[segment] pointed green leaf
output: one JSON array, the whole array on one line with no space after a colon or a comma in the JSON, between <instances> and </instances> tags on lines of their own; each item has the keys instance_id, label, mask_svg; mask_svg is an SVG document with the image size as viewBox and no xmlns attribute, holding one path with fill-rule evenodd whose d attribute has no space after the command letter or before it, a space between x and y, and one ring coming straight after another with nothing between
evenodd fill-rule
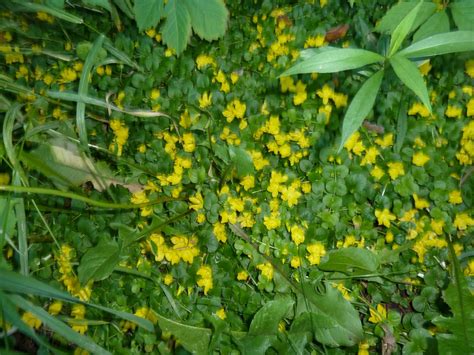
<instances>
[{"instance_id":1,"label":"pointed green leaf","mask_svg":"<svg viewBox=\"0 0 474 355\"><path fill-rule=\"evenodd\" d=\"M27 11L38 12L45 12L59 19L61 19L71 23L78 24L83 24L83 19L69 13L63 10L57 8L44 5L30 2L26 2L19 0L15 0L14 3L18 4Z\"/></svg>"},{"instance_id":2,"label":"pointed green leaf","mask_svg":"<svg viewBox=\"0 0 474 355\"><path fill-rule=\"evenodd\" d=\"M394 30L414 7L418 5L419 1L412 1L410 2L399 2L391 8L381 20L375 29L377 32L391 34ZM436 9L436 4L429 2L425 2L421 4L421 9L411 29L412 30L416 29L430 17Z\"/></svg>"},{"instance_id":3,"label":"pointed green leaf","mask_svg":"<svg viewBox=\"0 0 474 355\"><path fill-rule=\"evenodd\" d=\"M324 51L320 52L313 55L312 56L306 52L306 59L296 64L284 72L279 76L287 76L297 74L318 72L319 73L331 73L354 69L367 65L383 61L384 57L376 53L367 50L346 48L337 48L329 47Z\"/></svg>"},{"instance_id":4,"label":"pointed green leaf","mask_svg":"<svg viewBox=\"0 0 474 355\"><path fill-rule=\"evenodd\" d=\"M379 71L369 78L362 86L359 90L350 104L344 118L342 130L342 134L340 146L338 150L340 151L349 137L359 128L366 117L369 113L373 106L383 78L383 71Z\"/></svg>"},{"instance_id":5,"label":"pointed green leaf","mask_svg":"<svg viewBox=\"0 0 474 355\"><path fill-rule=\"evenodd\" d=\"M330 251L322 262L320 263L319 268L325 271L334 271L346 273L352 273L355 271L374 272L378 269L379 263L376 255L372 252L366 249L350 247Z\"/></svg>"},{"instance_id":6,"label":"pointed green leaf","mask_svg":"<svg viewBox=\"0 0 474 355\"><path fill-rule=\"evenodd\" d=\"M399 55L395 55L394 57L390 58L390 62L396 74L401 81L418 96L424 105L431 111L431 105L428 93L428 91L423 78L417 66L412 62L403 56Z\"/></svg>"},{"instance_id":7,"label":"pointed green leaf","mask_svg":"<svg viewBox=\"0 0 474 355\"><path fill-rule=\"evenodd\" d=\"M84 286L90 280L99 281L108 277L113 271L119 260L120 252L118 244L114 241L103 240L95 247L88 250L84 255L78 268L78 275L80 283Z\"/></svg>"},{"instance_id":8,"label":"pointed green leaf","mask_svg":"<svg viewBox=\"0 0 474 355\"><path fill-rule=\"evenodd\" d=\"M447 14L445 10L441 11L442 12L437 12L430 17L418 30L413 37L413 43L436 34L441 33L449 32L450 28L449 19Z\"/></svg>"},{"instance_id":9,"label":"pointed green leaf","mask_svg":"<svg viewBox=\"0 0 474 355\"><path fill-rule=\"evenodd\" d=\"M455 23L459 30L465 30L474 31L474 1L464 1L462 2L455 2L450 4L451 12Z\"/></svg>"},{"instance_id":10,"label":"pointed green leaf","mask_svg":"<svg viewBox=\"0 0 474 355\"><path fill-rule=\"evenodd\" d=\"M229 13L223 1L221 0L185 0L185 4L191 17L191 22L193 30L197 35L203 39L210 41L217 39L225 34L227 26Z\"/></svg>"},{"instance_id":11,"label":"pointed green leaf","mask_svg":"<svg viewBox=\"0 0 474 355\"><path fill-rule=\"evenodd\" d=\"M268 302L255 314L253 319L250 325L248 335L252 336L263 335L278 335L278 324L282 319L288 312L295 302L290 297L285 297L280 299L274 300Z\"/></svg>"},{"instance_id":12,"label":"pointed green leaf","mask_svg":"<svg viewBox=\"0 0 474 355\"><path fill-rule=\"evenodd\" d=\"M421 0L403 19L397 26L393 31L391 38L389 52L389 56L391 56L398 51L402 43L405 39L412 29L413 25L414 24L422 4Z\"/></svg>"},{"instance_id":13,"label":"pointed green leaf","mask_svg":"<svg viewBox=\"0 0 474 355\"><path fill-rule=\"evenodd\" d=\"M196 327L180 323L157 314L158 324L163 332L168 332L175 336L185 349L195 354L208 354L208 348L212 333L211 329Z\"/></svg>"},{"instance_id":14,"label":"pointed green leaf","mask_svg":"<svg viewBox=\"0 0 474 355\"><path fill-rule=\"evenodd\" d=\"M163 15L163 0L135 0L133 10L135 18L139 31L143 31L151 28L155 28L158 24Z\"/></svg>"},{"instance_id":15,"label":"pointed green leaf","mask_svg":"<svg viewBox=\"0 0 474 355\"><path fill-rule=\"evenodd\" d=\"M147 320L129 313L119 311L106 307L85 302L78 299L61 290L56 289L46 284L31 277L27 277L12 271L0 270L0 290L13 293L17 293L52 298L74 303L79 303L96 308L137 324L147 330L153 332L154 328L151 322Z\"/></svg>"},{"instance_id":16,"label":"pointed green leaf","mask_svg":"<svg viewBox=\"0 0 474 355\"><path fill-rule=\"evenodd\" d=\"M22 309L33 314L54 332L60 335L69 341L95 354L106 355L110 355L111 353L99 346L90 338L81 334L80 334L58 319L52 316L46 311L40 307L36 306L18 295L9 295L10 300L17 306Z\"/></svg>"},{"instance_id":17,"label":"pointed green leaf","mask_svg":"<svg viewBox=\"0 0 474 355\"><path fill-rule=\"evenodd\" d=\"M453 32L438 34L431 36L413 44L399 52L399 54L409 58L426 57L458 52L470 51L474 50L474 31L455 31Z\"/></svg>"},{"instance_id":18,"label":"pointed green leaf","mask_svg":"<svg viewBox=\"0 0 474 355\"><path fill-rule=\"evenodd\" d=\"M164 43L169 47L174 49L178 55L184 50L186 46L191 33L191 17L184 2L179 0L169 0L165 8L165 12L166 20L162 29L163 39Z\"/></svg>"}]
</instances>

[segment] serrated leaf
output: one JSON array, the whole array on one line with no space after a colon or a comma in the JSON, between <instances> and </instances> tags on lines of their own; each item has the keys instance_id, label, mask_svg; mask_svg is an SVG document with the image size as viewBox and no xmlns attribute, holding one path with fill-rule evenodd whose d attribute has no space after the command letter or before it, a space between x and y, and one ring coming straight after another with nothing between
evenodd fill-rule
<instances>
[{"instance_id":1,"label":"serrated leaf","mask_svg":"<svg viewBox=\"0 0 474 355\"><path fill-rule=\"evenodd\" d=\"M350 104L344 118L342 132L341 142L338 150L340 151L349 137L356 131L357 131L373 106L383 78L383 71L379 71L369 78L362 86L359 90Z\"/></svg>"},{"instance_id":2,"label":"serrated leaf","mask_svg":"<svg viewBox=\"0 0 474 355\"><path fill-rule=\"evenodd\" d=\"M175 50L178 55L185 49L191 33L191 18L188 10L184 2L179 0L169 0L165 8L165 12L166 20L162 29L163 41L166 45Z\"/></svg>"},{"instance_id":3,"label":"serrated leaf","mask_svg":"<svg viewBox=\"0 0 474 355\"><path fill-rule=\"evenodd\" d=\"M441 11L442 12L437 12L430 17L416 32L413 37L413 43L436 34L448 32L450 28L448 15L445 10Z\"/></svg>"},{"instance_id":4,"label":"serrated leaf","mask_svg":"<svg viewBox=\"0 0 474 355\"><path fill-rule=\"evenodd\" d=\"M151 28L155 28L158 24L163 15L163 0L135 0L133 9L134 15L139 31L143 31Z\"/></svg>"},{"instance_id":5,"label":"serrated leaf","mask_svg":"<svg viewBox=\"0 0 474 355\"><path fill-rule=\"evenodd\" d=\"M206 40L211 41L223 36L225 33L227 26L229 13L223 1L221 0L184 0L185 4L191 17L191 22L193 30L198 36Z\"/></svg>"},{"instance_id":6,"label":"serrated leaf","mask_svg":"<svg viewBox=\"0 0 474 355\"><path fill-rule=\"evenodd\" d=\"M310 56L310 54L306 53L307 58L293 66L280 75L280 77L292 75L296 74L311 73L315 72L320 73L331 73L354 69L370 64L376 63L384 60L384 57L376 53L362 49L340 48L328 47L328 49Z\"/></svg>"},{"instance_id":7,"label":"serrated leaf","mask_svg":"<svg viewBox=\"0 0 474 355\"><path fill-rule=\"evenodd\" d=\"M162 331L172 333L185 349L195 354L208 354L208 348L212 333L211 329L191 326L174 321L157 314L158 324Z\"/></svg>"},{"instance_id":8,"label":"serrated leaf","mask_svg":"<svg viewBox=\"0 0 474 355\"><path fill-rule=\"evenodd\" d=\"M303 285L304 297L300 294L298 297L297 315L292 326L292 332L299 333L307 331L313 333L316 339L324 345L333 346L352 346L358 343L363 337L363 330L359 315L351 303L344 299L341 293L331 286L326 287L326 292L323 294L318 294L309 285Z\"/></svg>"},{"instance_id":9,"label":"serrated leaf","mask_svg":"<svg viewBox=\"0 0 474 355\"><path fill-rule=\"evenodd\" d=\"M389 50L389 57L396 53L407 36L411 31L417 17L423 1L420 1L403 19L395 28L392 33Z\"/></svg>"},{"instance_id":10,"label":"serrated leaf","mask_svg":"<svg viewBox=\"0 0 474 355\"><path fill-rule=\"evenodd\" d=\"M399 54L409 58L428 57L450 53L469 51L474 50L474 31L456 31L447 33L437 34L424 39L417 42L400 51Z\"/></svg>"},{"instance_id":11,"label":"serrated leaf","mask_svg":"<svg viewBox=\"0 0 474 355\"><path fill-rule=\"evenodd\" d=\"M394 57L390 58L390 62L396 74L401 81L411 90L418 96L424 105L428 108L431 113L431 109L432 110L427 88L422 76L417 66L412 62L403 56L401 55L395 55Z\"/></svg>"},{"instance_id":12,"label":"serrated leaf","mask_svg":"<svg viewBox=\"0 0 474 355\"><path fill-rule=\"evenodd\" d=\"M83 285L87 284L89 280L98 281L105 279L112 273L119 261L120 251L118 244L114 241L103 240L95 247L88 250L84 255L81 260L78 270L79 281Z\"/></svg>"},{"instance_id":13,"label":"serrated leaf","mask_svg":"<svg viewBox=\"0 0 474 355\"><path fill-rule=\"evenodd\" d=\"M348 274L355 272L353 271L375 272L379 266L379 262L377 256L369 250L360 248L350 247L330 251L320 264L319 267L321 270L328 271L342 272Z\"/></svg>"},{"instance_id":14,"label":"serrated leaf","mask_svg":"<svg viewBox=\"0 0 474 355\"><path fill-rule=\"evenodd\" d=\"M470 1L465 1L461 2L455 2L450 4L451 12L455 23L459 30L465 30L474 31L474 2Z\"/></svg>"},{"instance_id":15,"label":"serrated leaf","mask_svg":"<svg viewBox=\"0 0 474 355\"><path fill-rule=\"evenodd\" d=\"M390 9L377 25L375 31L383 33L392 33L397 26L403 19L419 2L417 0L412 2L400 2L392 7ZM428 19L433 13L436 9L436 4L430 2L426 2L421 5L421 9L414 23L413 22L412 30L418 27Z\"/></svg>"},{"instance_id":16,"label":"serrated leaf","mask_svg":"<svg viewBox=\"0 0 474 355\"><path fill-rule=\"evenodd\" d=\"M238 177L243 177L253 173L254 167L252 159L249 153L247 153L245 149L239 147L229 146L229 155L232 162L236 170Z\"/></svg>"}]
</instances>

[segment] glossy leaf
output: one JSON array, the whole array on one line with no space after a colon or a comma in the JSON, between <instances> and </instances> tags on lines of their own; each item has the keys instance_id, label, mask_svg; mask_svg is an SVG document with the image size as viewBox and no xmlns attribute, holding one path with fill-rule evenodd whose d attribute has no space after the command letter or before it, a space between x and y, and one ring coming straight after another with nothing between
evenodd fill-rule
<instances>
[{"instance_id":1,"label":"glossy leaf","mask_svg":"<svg viewBox=\"0 0 474 355\"><path fill-rule=\"evenodd\" d=\"M428 57L450 53L462 52L474 50L474 31L455 31L453 32L438 34L431 36L413 44L400 51L399 54L409 58Z\"/></svg>"},{"instance_id":2,"label":"glossy leaf","mask_svg":"<svg viewBox=\"0 0 474 355\"><path fill-rule=\"evenodd\" d=\"M412 29L421 7L422 1L420 1L403 19L395 28L392 33L390 44L389 52L389 56L391 56L397 52L401 45Z\"/></svg>"},{"instance_id":3,"label":"glossy leaf","mask_svg":"<svg viewBox=\"0 0 474 355\"><path fill-rule=\"evenodd\" d=\"M320 269L326 271L334 271L346 273L352 273L356 271L375 272L379 266L379 262L376 255L367 249L352 247L329 251L327 255L327 259L322 261L319 266Z\"/></svg>"},{"instance_id":4,"label":"glossy leaf","mask_svg":"<svg viewBox=\"0 0 474 355\"><path fill-rule=\"evenodd\" d=\"M120 252L118 244L114 241L108 241L104 240L95 247L88 250L84 255L78 268L79 280L83 286L90 280L99 281L108 277L113 271L116 265L118 264Z\"/></svg>"},{"instance_id":5,"label":"glossy leaf","mask_svg":"<svg viewBox=\"0 0 474 355\"><path fill-rule=\"evenodd\" d=\"M157 315L158 320L158 324L162 331L171 333L181 344L185 349L195 354L208 354L208 348L212 333L211 329L196 327L180 323L164 317L160 315Z\"/></svg>"},{"instance_id":6,"label":"glossy leaf","mask_svg":"<svg viewBox=\"0 0 474 355\"><path fill-rule=\"evenodd\" d=\"M423 78L417 66L412 62L403 56L397 55L391 58L390 57L390 62L395 72L398 77L409 89L413 91L427 108L431 111L431 105L429 97L427 88Z\"/></svg>"},{"instance_id":7,"label":"glossy leaf","mask_svg":"<svg viewBox=\"0 0 474 355\"><path fill-rule=\"evenodd\" d=\"M319 73L331 73L354 69L367 65L383 61L384 57L376 53L369 51L360 49L342 48L338 48L328 47L327 49L312 56L308 56L302 61L296 64L284 72L279 76L287 76L297 74L318 72Z\"/></svg>"},{"instance_id":8,"label":"glossy leaf","mask_svg":"<svg viewBox=\"0 0 474 355\"><path fill-rule=\"evenodd\" d=\"M166 20L162 29L163 40L166 45L175 50L178 55L184 50L186 46L191 33L191 17L187 8L184 2L179 0L169 0L165 7L165 12Z\"/></svg>"},{"instance_id":9,"label":"glossy leaf","mask_svg":"<svg viewBox=\"0 0 474 355\"><path fill-rule=\"evenodd\" d=\"M450 28L448 15L444 9L443 11L434 13L418 30L413 37L413 43L436 34L441 33L449 32Z\"/></svg>"},{"instance_id":10,"label":"glossy leaf","mask_svg":"<svg viewBox=\"0 0 474 355\"><path fill-rule=\"evenodd\" d=\"M399 2L391 8L381 20L377 26L375 30L379 32L389 34L393 32L396 27L397 27L410 11L414 9L419 3L418 1L412 1L410 2ZM423 23L435 12L436 8L436 4L429 2L422 3L420 11L412 26L411 31L418 27Z\"/></svg>"},{"instance_id":11,"label":"glossy leaf","mask_svg":"<svg viewBox=\"0 0 474 355\"><path fill-rule=\"evenodd\" d=\"M187 8L191 18L191 22L193 30L198 36L206 40L211 41L223 36L225 33L227 26L229 14L227 8L222 0L185 0L184 2Z\"/></svg>"},{"instance_id":12,"label":"glossy leaf","mask_svg":"<svg viewBox=\"0 0 474 355\"><path fill-rule=\"evenodd\" d=\"M260 335L274 335L278 334L278 324L282 319L288 312L295 302L289 297L279 299L270 301L265 304L255 315L250 325L248 334L253 336Z\"/></svg>"},{"instance_id":13,"label":"glossy leaf","mask_svg":"<svg viewBox=\"0 0 474 355\"><path fill-rule=\"evenodd\" d=\"M458 1L450 4L451 12L455 23L459 30L465 30L474 31L474 1Z\"/></svg>"},{"instance_id":14,"label":"glossy leaf","mask_svg":"<svg viewBox=\"0 0 474 355\"><path fill-rule=\"evenodd\" d=\"M379 71L369 78L362 86L359 90L350 104L344 118L342 132L341 142L338 150L340 151L349 137L356 131L358 130L364 120L371 110L373 106L383 78L383 71Z\"/></svg>"},{"instance_id":15,"label":"glossy leaf","mask_svg":"<svg viewBox=\"0 0 474 355\"><path fill-rule=\"evenodd\" d=\"M163 15L163 0L135 0L133 10L138 29L142 31L152 28L155 28L158 24Z\"/></svg>"}]
</instances>

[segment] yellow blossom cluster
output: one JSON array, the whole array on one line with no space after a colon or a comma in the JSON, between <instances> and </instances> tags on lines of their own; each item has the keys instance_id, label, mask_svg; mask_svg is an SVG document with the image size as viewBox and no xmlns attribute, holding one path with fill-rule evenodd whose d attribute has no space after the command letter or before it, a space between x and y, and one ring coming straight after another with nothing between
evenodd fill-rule
<instances>
[{"instance_id":1,"label":"yellow blossom cluster","mask_svg":"<svg viewBox=\"0 0 474 355\"><path fill-rule=\"evenodd\" d=\"M326 253L326 251L325 247L320 241L314 243L307 246L306 248L309 253L306 257L311 265L319 265L322 256L323 257Z\"/></svg>"},{"instance_id":2,"label":"yellow blossom cluster","mask_svg":"<svg viewBox=\"0 0 474 355\"><path fill-rule=\"evenodd\" d=\"M463 133L461 138L460 145L460 150L456 154L456 156L461 165L472 165L474 156L474 120L471 120L462 130Z\"/></svg>"},{"instance_id":3,"label":"yellow blossom cluster","mask_svg":"<svg viewBox=\"0 0 474 355\"><path fill-rule=\"evenodd\" d=\"M212 289L213 285L212 270L210 266L206 265L202 265L198 270L196 274L201 277L200 278L197 282L198 286L203 288L204 294L207 295L209 290Z\"/></svg>"},{"instance_id":4,"label":"yellow blossom cluster","mask_svg":"<svg viewBox=\"0 0 474 355\"><path fill-rule=\"evenodd\" d=\"M413 104L408 111L408 115L413 116L419 115L424 118L426 118L430 116L430 113L427 107L423 104L419 102L418 102L413 103Z\"/></svg>"},{"instance_id":5,"label":"yellow blossom cluster","mask_svg":"<svg viewBox=\"0 0 474 355\"><path fill-rule=\"evenodd\" d=\"M7 64L20 63L24 63L24 58L19 46L12 46L8 43L12 41L12 36L10 32L0 32L0 36L3 40L0 43L0 53L4 54L5 63Z\"/></svg>"},{"instance_id":6,"label":"yellow blossom cluster","mask_svg":"<svg viewBox=\"0 0 474 355\"><path fill-rule=\"evenodd\" d=\"M153 309L146 307L141 307L137 308L134 314L136 316L148 320L154 324L156 324L158 320L158 317L156 313ZM122 322L122 331L125 332L132 330L132 331L136 329L137 325L136 323L129 321L126 321Z\"/></svg>"},{"instance_id":7,"label":"yellow blossom cluster","mask_svg":"<svg viewBox=\"0 0 474 355\"><path fill-rule=\"evenodd\" d=\"M146 250L150 250L155 257L155 261L161 262L165 260L169 262L173 265L179 263L181 260L187 263L191 264L195 257L199 256L199 249L197 246L198 241L195 236L187 237L182 235L178 235L171 237L172 246L170 248L166 243L162 234L156 233L152 233L148 238L146 245Z\"/></svg>"},{"instance_id":8,"label":"yellow blossom cluster","mask_svg":"<svg viewBox=\"0 0 474 355\"><path fill-rule=\"evenodd\" d=\"M317 35L308 37L305 42L304 44L304 48L317 47L321 47L327 45L327 43L325 40L325 35L321 34L319 34Z\"/></svg>"},{"instance_id":9,"label":"yellow blossom cluster","mask_svg":"<svg viewBox=\"0 0 474 355\"><path fill-rule=\"evenodd\" d=\"M114 138L112 142L109 147L109 150L116 153L119 156L121 156L123 152L123 147L126 143L128 139L129 135L129 129L121 120L113 119L109 121L109 125L112 130L114 134Z\"/></svg>"}]
</instances>

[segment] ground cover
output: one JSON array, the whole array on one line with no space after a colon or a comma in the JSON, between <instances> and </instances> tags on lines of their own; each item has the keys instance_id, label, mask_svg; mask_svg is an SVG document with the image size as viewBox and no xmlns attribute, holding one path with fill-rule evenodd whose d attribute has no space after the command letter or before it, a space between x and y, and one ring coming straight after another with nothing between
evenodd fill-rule
<instances>
[{"instance_id":1,"label":"ground cover","mask_svg":"<svg viewBox=\"0 0 474 355\"><path fill-rule=\"evenodd\" d=\"M0 186L1 255L0 292L4 349L47 351L48 345L78 354L87 353L249 353L468 353L472 327L473 226L474 62L472 51L415 61L428 88L431 111L396 79L396 73L387 71L378 96L362 127L339 148L342 122L349 103L376 66L367 66L357 71L279 76L300 60L303 48L362 48L382 53L388 49L389 35L373 31L394 1L300 1L228 2L228 28L222 38L207 42L194 33L185 47L188 31L206 35L190 15L182 40L166 31L166 21L151 29L150 21L142 20L137 25L117 8L117 16L94 0L65 8L70 18L35 8L30 12L4 6L0 31L2 65L0 107L3 121ZM85 302L136 315L148 322L70 301L71 296ZM444 8L439 1L432 10L438 17ZM446 10L452 20L457 8L452 4ZM45 288L44 284L67 291L69 295ZM462 29L458 21L451 20L452 30ZM76 341L70 333L88 336ZM22 333L38 342L29 344Z\"/></svg>"}]
</instances>

